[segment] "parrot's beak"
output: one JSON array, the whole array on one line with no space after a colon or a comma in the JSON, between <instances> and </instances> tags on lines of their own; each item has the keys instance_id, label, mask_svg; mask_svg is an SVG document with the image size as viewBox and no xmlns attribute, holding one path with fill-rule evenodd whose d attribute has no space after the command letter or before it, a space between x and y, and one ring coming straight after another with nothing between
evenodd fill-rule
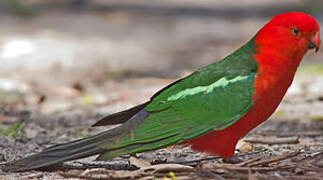
<instances>
[{"instance_id":1,"label":"parrot's beak","mask_svg":"<svg viewBox=\"0 0 323 180\"><path fill-rule=\"evenodd\" d=\"M319 52L318 51L320 47L321 42L320 38L320 34L319 32L315 34L310 40L308 47L308 49L315 49L315 52Z\"/></svg>"}]
</instances>

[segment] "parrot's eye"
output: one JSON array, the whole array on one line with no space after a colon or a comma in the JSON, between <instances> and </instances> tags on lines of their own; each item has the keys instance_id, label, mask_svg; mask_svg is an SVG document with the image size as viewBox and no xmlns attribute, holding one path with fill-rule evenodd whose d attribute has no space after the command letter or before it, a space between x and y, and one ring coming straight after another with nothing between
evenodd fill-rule
<instances>
[{"instance_id":1,"label":"parrot's eye","mask_svg":"<svg viewBox=\"0 0 323 180\"><path fill-rule=\"evenodd\" d=\"M294 35L298 35L300 31L299 30L298 28L292 28L291 30Z\"/></svg>"}]
</instances>

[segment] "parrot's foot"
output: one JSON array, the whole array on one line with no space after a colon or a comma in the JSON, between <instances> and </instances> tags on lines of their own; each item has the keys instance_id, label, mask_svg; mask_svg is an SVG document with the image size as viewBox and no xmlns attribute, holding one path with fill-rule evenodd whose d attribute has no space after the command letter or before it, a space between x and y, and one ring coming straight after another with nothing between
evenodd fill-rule
<instances>
[{"instance_id":1,"label":"parrot's foot","mask_svg":"<svg viewBox=\"0 0 323 180\"><path fill-rule=\"evenodd\" d=\"M224 158L223 161L224 163L237 164L242 162L244 161L236 156L234 156L230 158Z\"/></svg>"}]
</instances>

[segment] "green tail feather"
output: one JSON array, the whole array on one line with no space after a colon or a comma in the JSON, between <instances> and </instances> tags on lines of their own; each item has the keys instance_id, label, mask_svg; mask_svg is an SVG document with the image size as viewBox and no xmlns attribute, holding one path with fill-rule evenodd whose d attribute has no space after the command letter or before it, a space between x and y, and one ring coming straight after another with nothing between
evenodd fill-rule
<instances>
[{"instance_id":1,"label":"green tail feather","mask_svg":"<svg viewBox=\"0 0 323 180\"><path fill-rule=\"evenodd\" d=\"M7 163L3 169L3 170L8 171L25 171L45 167L50 166L61 163L67 161L86 157L98 154L104 152L104 150L96 145L100 142L98 141L106 134L101 134L96 136L63 144L54 146L47 149L37 154L29 156L23 159L16 161Z\"/></svg>"},{"instance_id":2,"label":"green tail feather","mask_svg":"<svg viewBox=\"0 0 323 180\"><path fill-rule=\"evenodd\" d=\"M130 119L129 122L117 127L94 136L54 146L48 148L37 154L29 156L23 159L7 163L2 169L5 171L24 171L46 167L58 164L67 161L73 160L103 153L109 155L110 159L120 155L129 154L132 150L132 148L126 148L131 144L123 146L120 144L119 139L126 134L129 134L129 130L142 122L149 114L147 111L142 111L142 112ZM115 153L118 151L120 153Z\"/></svg>"}]
</instances>

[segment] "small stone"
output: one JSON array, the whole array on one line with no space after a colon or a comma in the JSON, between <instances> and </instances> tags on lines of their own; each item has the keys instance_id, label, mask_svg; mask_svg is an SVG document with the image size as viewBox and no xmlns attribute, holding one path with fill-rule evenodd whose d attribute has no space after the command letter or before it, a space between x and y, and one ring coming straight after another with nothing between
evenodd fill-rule
<instances>
[{"instance_id":1,"label":"small stone","mask_svg":"<svg viewBox=\"0 0 323 180\"><path fill-rule=\"evenodd\" d=\"M298 175L301 175L305 173L304 169L299 168L295 168L294 172Z\"/></svg>"},{"instance_id":2,"label":"small stone","mask_svg":"<svg viewBox=\"0 0 323 180\"><path fill-rule=\"evenodd\" d=\"M46 136L38 136L38 137L34 139L35 143L39 145L41 145L48 144L50 141L50 137Z\"/></svg>"},{"instance_id":3,"label":"small stone","mask_svg":"<svg viewBox=\"0 0 323 180\"><path fill-rule=\"evenodd\" d=\"M166 163L167 162L167 158L163 156L157 156L157 158L153 159L151 162L151 164L157 164Z\"/></svg>"},{"instance_id":4,"label":"small stone","mask_svg":"<svg viewBox=\"0 0 323 180\"><path fill-rule=\"evenodd\" d=\"M318 166L319 168L323 168L323 160L322 160L318 162L317 161L316 166Z\"/></svg>"},{"instance_id":5,"label":"small stone","mask_svg":"<svg viewBox=\"0 0 323 180\"><path fill-rule=\"evenodd\" d=\"M2 162L6 161L5 155L4 154L0 154L0 162Z\"/></svg>"},{"instance_id":6,"label":"small stone","mask_svg":"<svg viewBox=\"0 0 323 180\"><path fill-rule=\"evenodd\" d=\"M239 158L235 156L231 158L224 158L223 161L225 163L236 164L241 163L244 161Z\"/></svg>"}]
</instances>

